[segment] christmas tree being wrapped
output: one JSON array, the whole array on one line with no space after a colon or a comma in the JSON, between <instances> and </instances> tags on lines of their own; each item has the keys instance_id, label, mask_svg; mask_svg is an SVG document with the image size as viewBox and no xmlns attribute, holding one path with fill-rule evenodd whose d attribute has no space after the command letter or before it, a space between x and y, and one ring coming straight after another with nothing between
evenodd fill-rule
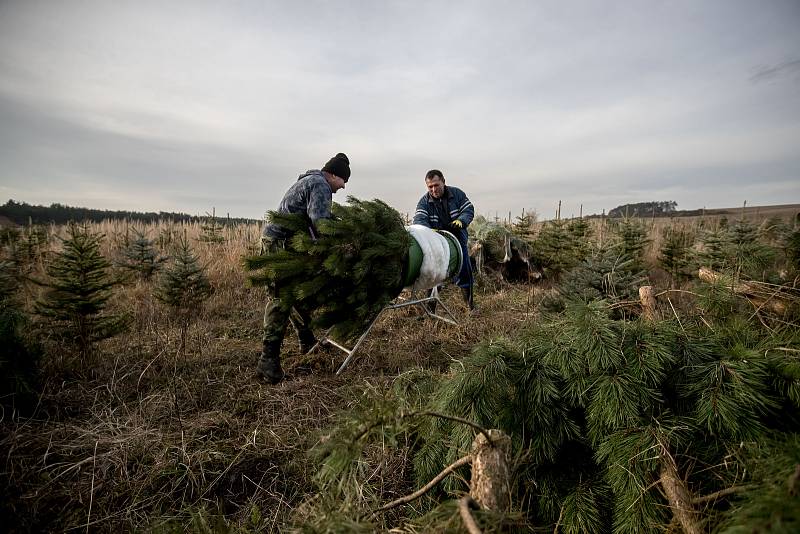
<instances>
[{"instance_id":1,"label":"christmas tree being wrapped","mask_svg":"<svg viewBox=\"0 0 800 534\"><path fill-rule=\"evenodd\" d=\"M313 237L307 219L304 215L269 212L268 221L290 230L293 234L282 251L245 258L246 269L259 272L249 275L252 285L271 286L284 306L290 307L300 303L307 309L319 311L314 320L314 327L331 328L330 337L342 340L351 339L361 333L375 316L407 286L426 289L414 283L421 278L438 283L457 272L460 267L460 248L454 237L444 232L440 234L426 228L419 229L413 238L410 233L414 227L406 228L399 213L380 200L364 201L348 196L348 205L332 204L332 218L318 221ZM441 264L439 271L446 274L433 280L425 276L427 264L431 263L431 243L435 249L446 247L433 263Z\"/></svg>"}]
</instances>

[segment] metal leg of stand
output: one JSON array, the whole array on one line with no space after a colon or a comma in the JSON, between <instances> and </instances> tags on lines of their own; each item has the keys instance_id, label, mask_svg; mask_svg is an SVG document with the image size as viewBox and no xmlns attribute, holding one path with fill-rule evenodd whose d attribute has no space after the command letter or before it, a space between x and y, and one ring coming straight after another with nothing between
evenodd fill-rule
<instances>
[{"instance_id":1,"label":"metal leg of stand","mask_svg":"<svg viewBox=\"0 0 800 534\"><path fill-rule=\"evenodd\" d=\"M344 369L348 365L354 354L373 327L379 318L387 308L383 308L373 320L368 327L362 334L352 349L348 349L328 338L328 342L347 353L347 357L335 373L338 376Z\"/></svg>"},{"instance_id":2,"label":"metal leg of stand","mask_svg":"<svg viewBox=\"0 0 800 534\"><path fill-rule=\"evenodd\" d=\"M380 311L359 338L353 347L349 349L327 336L317 344L329 344L339 349L347 354L346 358L335 373L338 376L345 368L349 364L355 353L360 346L384 311L411 306L418 306L422 308L429 317L454 325L458 325L455 315L450 311L438 297L438 292L434 292L432 296L396 304L388 305ZM433 301L437 302L438 306L445 310L449 318L442 316L430 311L425 304Z\"/></svg>"}]
</instances>

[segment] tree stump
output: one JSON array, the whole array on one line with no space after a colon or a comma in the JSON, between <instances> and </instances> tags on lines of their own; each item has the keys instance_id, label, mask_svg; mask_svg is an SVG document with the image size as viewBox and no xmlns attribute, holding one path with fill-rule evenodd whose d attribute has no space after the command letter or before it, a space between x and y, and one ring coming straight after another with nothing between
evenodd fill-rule
<instances>
[{"instance_id":1,"label":"tree stump","mask_svg":"<svg viewBox=\"0 0 800 534\"><path fill-rule=\"evenodd\" d=\"M652 286L643 286L639 288L639 295L642 308L642 315L645 320L650 322L655 321L657 317L656 302Z\"/></svg>"},{"instance_id":2,"label":"tree stump","mask_svg":"<svg viewBox=\"0 0 800 534\"><path fill-rule=\"evenodd\" d=\"M496 511L507 511L510 506L510 470L508 464L508 459L511 449L511 438L500 430L494 429L487 431L492 439L491 444L483 433L479 433L472 444L472 471L470 485L470 496L484 509Z\"/></svg>"}]
</instances>

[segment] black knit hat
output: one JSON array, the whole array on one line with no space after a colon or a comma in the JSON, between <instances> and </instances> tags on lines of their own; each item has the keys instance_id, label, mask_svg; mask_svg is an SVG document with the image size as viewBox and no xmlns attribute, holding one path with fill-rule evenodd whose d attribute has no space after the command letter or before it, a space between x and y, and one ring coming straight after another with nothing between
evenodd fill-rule
<instances>
[{"instance_id":1,"label":"black knit hat","mask_svg":"<svg viewBox=\"0 0 800 534\"><path fill-rule=\"evenodd\" d=\"M346 182L347 182L351 174L348 157L343 153L338 153L326 163L322 170L330 173L341 178Z\"/></svg>"}]
</instances>

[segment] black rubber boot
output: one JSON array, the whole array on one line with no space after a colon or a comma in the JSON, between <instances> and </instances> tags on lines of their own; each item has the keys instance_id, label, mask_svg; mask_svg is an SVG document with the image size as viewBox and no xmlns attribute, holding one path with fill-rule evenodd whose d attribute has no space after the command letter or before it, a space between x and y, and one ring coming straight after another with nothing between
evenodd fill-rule
<instances>
[{"instance_id":1,"label":"black rubber boot","mask_svg":"<svg viewBox=\"0 0 800 534\"><path fill-rule=\"evenodd\" d=\"M284 377L284 373L281 367L280 360L280 342L268 342L263 345L262 352L258 362L257 371L258 377L274 385L279 383Z\"/></svg>"},{"instance_id":2,"label":"black rubber boot","mask_svg":"<svg viewBox=\"0 0 800 534\"><path fill-rule=\"evenodd\" d=\"M467 304L470 310L474 310L473 291L473 286L463 287L461 289L464 300Z\"/></svg>"},{"instance_id":3,"label":"black rubber boot","mask_svg":"<svg viewBox=\"0 0 800 534\"><path fill-rule=\"evenodd\" d=\"M302 330L298 333L299 341L299 349L301 354L306 354L312 350L317 343L317 340L311 330Z\"/></svg>"}]
</instances>

